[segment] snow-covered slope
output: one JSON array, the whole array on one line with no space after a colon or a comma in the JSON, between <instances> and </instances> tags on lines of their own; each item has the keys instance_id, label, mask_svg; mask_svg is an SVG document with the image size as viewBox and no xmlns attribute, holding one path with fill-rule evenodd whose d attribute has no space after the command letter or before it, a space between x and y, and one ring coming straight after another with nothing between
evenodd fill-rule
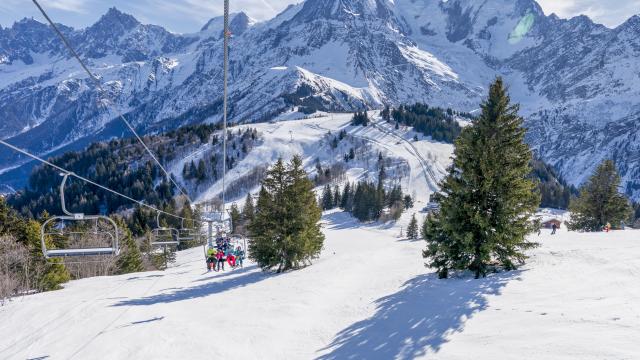
<instances>
[{"instance_id":1,"label":"snow-covered slope","mask_svg":"<svg viewBox=\"0 0 640 360\"><path fill-rule=\"evenodd\" d=\"M178 253L177 262L166 271L86 279L68 283L63 290L21 297L0 308L0 359L46 358L85 359L198 359L223 358L246 359L466 359L471 353L478 359L504 358L509 353L520 359L632 359L639 356L640 291L636 285L640 274L640 247L637 243L638 230L597 234L561 233L552 237L547 230L533 239L542 243L521 271L492 275L485 279L458 278L440 281L422 262L423 241L411 241L398 237L412 214L425 205L435 180L443 176L453 146L422 139L411 141L415 134L407 129L394 130L372 113L373 126L351 128L349 114L322 114L318 117L256 125L264 141L253 149L229 174L230 183L255 167L295 153L302 154L308 171L313 172L317 160L326 167L356 144L360 150L353 161L347 162L346 180L375 177L379 151L396 166L388 168L390 178L407 169L402 179L393 178L418 200L415 208L405 213L397 224L360 224L346 214L332 211L324 214L325 249L311 267L279 275L264 274L249 261L244 269L217 273L206 273L201 247ZM342 129L348 134L333 151L329 143ZM215 196L221 187L217 183L201 195L201 200ZM541 216L562 216L553 212L543 212ZM282 114L283 120L300 114Z\"/></svg>"},{"instance_id":2,"label":"snow-covered slope","mask_svg":"<svg viewBox=\"0 0 640 360\"><path fill-rule=\"evenodd\" d=\"M426 203L430 194L437 189L437 184L445 174L445 169L450 165L453 148L451 144L435 142L403 127L397 130L381 120L378 112L371 112L370 116L373 120L372 127L350 126L352 114L339 114L321 113L307 119L293 120L237 126L229 130L234 131L248 127L257 129L265 141L254 149L228 173L228 185L249 173L257 167L271 164L279 158L287 160L295 154L301 155L307 171L313 175L316 163L320 163L325 169L340 162L345 167L347 179L353 181L364 179L376 180L378 173L378 158L380 154L392 161L392 166L386 170L391 173L388 181L397 182L405 189L411 189L417 200L417 207ZM222 188L221 179L210 188L199 194L196 201L203 201L219 196ZM348 136L335 149L330 146L331 141L343 129ZM358 149L356 159L344 164L344 156L352 148ZM418 135L420 140L413 141L414 135ZM394 172L398 174L397 178L391 176Z\"/></svg>"},{"instance_id":3,"label":"snow-covered slope","mask_svg":"<svg viewBox=\"0 0 640 360\"><path fill-rule=\"evenodd\" d=\"M72 281L64 290L19 298L0 309L0 357L4 359L46 358L85 359L89 358L112 359L208 359L213 358L256 359L467 359L470 353L477 359L515 358L522 359L633 359L639 356L640 291L637 286L640 269L640 249L637 231L590 234L560 232L556 237L546 232L534 239L543 245L533 252L528 265L520 271L495 275L479 280L466 278L441 280L423 266L420 252L425 244L398 239L399 227L361 226L342 213L328 213L324 215L325 249L314 265L299 271L277 275L264 275L252 264L233 272L205 273L201 248L179 253L177 264L166 271Z\"/></svg>"},{"instance_id":4,"label":"snow-covered slope","mask_svg":"<svg viewBox=\"0 0 640 360\"><path fill-rule=\"evenodd\" d=\"M618 162L628 194L640 197L636 158L640 91L638 52L640 48L640 17L635 16L615 29L606 28L583 16L568 20L545 15L535 0L421 0L308 0L288 8L274 19L258 24L241 12L232 17L231 81L231 120L241 122L268 120L299 105L304 110L351 110L420 101L465 111L476 110L488 84L497 74L506 77L514 100L520 102L530 130L528 138L533 147L569 181L579 185L601 158L614 158ZM195 122L220 120L222 72L221 19L213 19L196 34L172 34L157 26L140 24L135 18L112 9L93 26L80 30L62 28L95 72L108 84L106 93L98 94L47 26L28 18L0 31L0 136L37 153L82 147L90 141L127 134L114 115L97 104L112 102L143 131L157 131ZM5 149L0 149L0 170L20 163L25 160ZM27 169L17 169L0 180L24 179Z\"/></svg>"}]
</instances>

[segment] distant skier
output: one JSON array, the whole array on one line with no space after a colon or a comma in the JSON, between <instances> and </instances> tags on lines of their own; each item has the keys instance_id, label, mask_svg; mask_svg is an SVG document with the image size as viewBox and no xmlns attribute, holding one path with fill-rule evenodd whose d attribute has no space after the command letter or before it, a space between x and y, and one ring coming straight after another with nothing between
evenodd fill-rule
<instances>
[{"instance_id":1,"label":"distant skier","mask_svg":"<svg viewBox=\"0 0 640 360\"><path fill-rule=\"evenodd\" d=\"M552 230L551 235L555 235L557 230L557 226L554 222L552 225Z\"/></svg>"},{"instance_id":2,"label":"distant skier","mask_svg":"<svg viewBox=\"0 0 640 360\"><path fill-rule=\"evenodd\" d=\"M608 232L606 233L610 232L611 228L611 224L609 223L608 222L605 226L605 232Z\"/></svg>"}]
</instances>

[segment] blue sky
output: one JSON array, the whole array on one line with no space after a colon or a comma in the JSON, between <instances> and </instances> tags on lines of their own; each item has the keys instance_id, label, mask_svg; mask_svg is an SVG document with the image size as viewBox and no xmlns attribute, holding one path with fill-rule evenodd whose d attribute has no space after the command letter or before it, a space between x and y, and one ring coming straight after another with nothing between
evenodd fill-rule
<instances>
[{"instance_id":1,"label":"blue sky","mask_svg":"<svg viewBox=\"0 0 640 360\"><path fill-rule=\"evenodd\" d=\"M93 23L112 6L131 14L144 23L158 24L174 32L196 32L210 18L220 15L222 11L222 0L40 0L41 4L48 9L55 21L78 28L85 27ZM633 15L640 14L640 0L538 0L547 14L554 12L564 18L585 14L598 22L613 28ZM232 0L231 11L243 10L257 20L269 19L292 3L296 3L302 0ZM0 0L0 25L7 27L15 21L25 17L41 18L30 0Z\"/></svg>"}]
</instances>

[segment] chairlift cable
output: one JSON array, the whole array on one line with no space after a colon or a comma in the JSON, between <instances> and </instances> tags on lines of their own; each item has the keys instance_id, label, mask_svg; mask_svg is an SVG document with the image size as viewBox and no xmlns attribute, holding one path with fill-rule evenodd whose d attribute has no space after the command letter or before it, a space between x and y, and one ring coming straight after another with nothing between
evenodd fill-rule
<instances>
[{"instance_id":1,"label":"chairlift cable","mask_svg":"<svg viewBox=\"0 0 640 360\"><path fill-rule=\"evenodd\" d=\"M42 7L37 0L32 0L33 2L63 42L64 44L85 71L93 81L101 92L105 92L101 82L89 69L71 45L67 39L58 28ZM147 152L158 165L169 179L186 198L192 205L192 200L179 184L178 185L169 172L164 167L143 140L131 124L118 109L114 107L117 117L121 119L135 136L145 149Z\"/></svg>"},{"instance_id":2,"label":"chairlift cable","mask_svg":"<svg viewBox=\"0 0 640 360\"><path fill-rule=\"evenodd\" d=\"M140 201L118 192L84 177L74 173L39 157L28 152L2 140L0 140L0 144L1 144L13 150L54 168L64 174L67 174L111 193L124 198L149 209L159 213L179 219L184 219L183 217L164 211Z\"/></svg>"}]
</instances>

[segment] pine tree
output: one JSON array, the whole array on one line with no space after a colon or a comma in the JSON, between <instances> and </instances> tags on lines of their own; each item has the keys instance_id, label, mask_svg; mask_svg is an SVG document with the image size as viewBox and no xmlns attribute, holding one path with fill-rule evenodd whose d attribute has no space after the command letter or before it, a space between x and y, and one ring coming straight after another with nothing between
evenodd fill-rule
<instances>
[{"instance_id":1,"label":"pine tree","mask_svg":"<svg viewBox=\"0 0 640 360\"><path fill-rule=\"evenodd\" d=\"M330 187L328 183L324 188L322 195L321 202L323 211L324 210L329 210L333 208L333 204L334 204L332 192Z\"/></svg>"},{"instance_id":2,"label":"pine tree","mask_svg":"<svg viewBox=\"0 0 640 360\"><path fill-rule=\"evenodd\" d=\"M340 206L344 211L349 212L352 210L353 196L351 184L347 182L347 183L344 188L341 198L341 202Z\"/></svg>"},{"instance_id":3,"label":"pine tree","mask_svg":"<svg viewBox=\"0 0 640 360\"><path fill-rule=\"evenodd\" d=\"M281 158L268 170L264 179L258 200L255 217L249 228L250 232L249 255L264 271L276 268L277 273L307 265L318 256L323 246L324 236L320 230L321 210L317 203L313 189L313 184L308 178L299 156L295 156L286 167Z\"/></svg>"},{"instance_id":4,"label":"pine tree","mask_svg":"<svg viewBox=\"0 0 640 360\"><path fill-rule=\"evenodd\" d=\"M413 208L414 206L414 202L411 196L411 195L406 194L403 199L404 204L404 208L407 210Z\"/></svg>"},{"instance_id":5,"label":"pine tree","mask_svg":"<svg viewBox=\"0 0 640 360\"><path fill-rule=\"evenodd\" d=\"M197 179L200 181L204 180L206 177L206 170L205 163L203 159L200 159L197 169Z\"/></svg>"},{"instance_id":6,"label":"pine tree","mask_svg":"<svg viewBox=\"0 0 640 360\"><path fill-rule=\"evenodd\" d=\"M340 207L341 203L341 193L338 185L335 185L334 187L333 200L332 208L335 208L333 209Z\"/></svg>"},{"instance_id":7,"label":"pine tree","mask_svg":"<svg viewBox=\"0 0 640 360\"><path fill-rule=\"evenodd\" d=\"M407 228L407 238L413 240L418 239L419 234L418 233L419 229L418 228L418 223L415 214L413 214L409 224Z\"/></svg>"},{"instance_id":8,"label":"pine tree","mask_svg":"<svg viewBox=\"0 0 640 360\"><path fill-rule=\"evenodd\" d=\"M390 113L390 108L388 105L382 110L381 115L382 119L387 122L388 122L391 120Z\"/></svg>"},{"instance_id":9,"label":"pine tree","mask_svg":"<svg viewBox=\"0 0 640 360\"><path fill-rule=\"evenodd\" d=\"M253 221L255 213L255 210L253 200L250 193L247 196L243 207L242 218L245 224L250 224L252 220Z\"/></svg>"},{"instance_id":10,"label":"pine tree","mask_svg":"<svg viewBox=\"0 0 640 360\"><path fill-rule=\"evenodd\" d=\"M142 255L133 237L131 232L123 220L117 219L116 221L120 230L122 235L121 242L121 252L116 261L117 273L120 274L125 274L129 273L140 272L144 270L142 258Z\"/></svg>"},{"instance_id":11,"label":"pine tree","mask_svg":"<svg viewBox=\"0 0 640 360\"><path fill-rule=\"evenodd\" d=\"M569 230L590 231L600 231L608 222L617 228L621 223L629 221L633 210L629 201L625 196L619 193L620 177L612 160L606 160L600 164L592 176L580 191L580 196L572 200L569 208L572 214L571 221L567 223Z\"/></svg>"},{"instance_id":12,"label":"pine tree","mask_svg":"<svg viewBox=\"0 0 640 360\"><path fill-rule=\"evenodd\" d=\"M242 226L242 215L239 210L237 205L235 203L231 205L230 212L230 217L232 225L232 232L233 234L237 234L239 230Z\"/></svg>"},{"instance_id":13,"label":"pine tree","mask_svg":"<svg viewBox=\"0 0 640 360\"><path fill-rule=\"evenodd\" d=\"M437 268L440 277L447 277L451 269L474 271L476 278L486 275L490 262L495 260L507 270L511 270L526 259L524 251L538 245L527 240L526 236L536 228L532 218L540 202L535 183L527 178L531 171L530 163L532 158L531 152L524 141L525 131L522 118L518 116L518 105L511 104L500 77L490 87L488 99L481 105L482 113L472 126L466 127L456 141L453 162L448 175L441 184L442 198L440 211L437 215L429 217L424 227L427 243L423 256L428 259L427 265Z\"/></svg>"}]
</instances>

